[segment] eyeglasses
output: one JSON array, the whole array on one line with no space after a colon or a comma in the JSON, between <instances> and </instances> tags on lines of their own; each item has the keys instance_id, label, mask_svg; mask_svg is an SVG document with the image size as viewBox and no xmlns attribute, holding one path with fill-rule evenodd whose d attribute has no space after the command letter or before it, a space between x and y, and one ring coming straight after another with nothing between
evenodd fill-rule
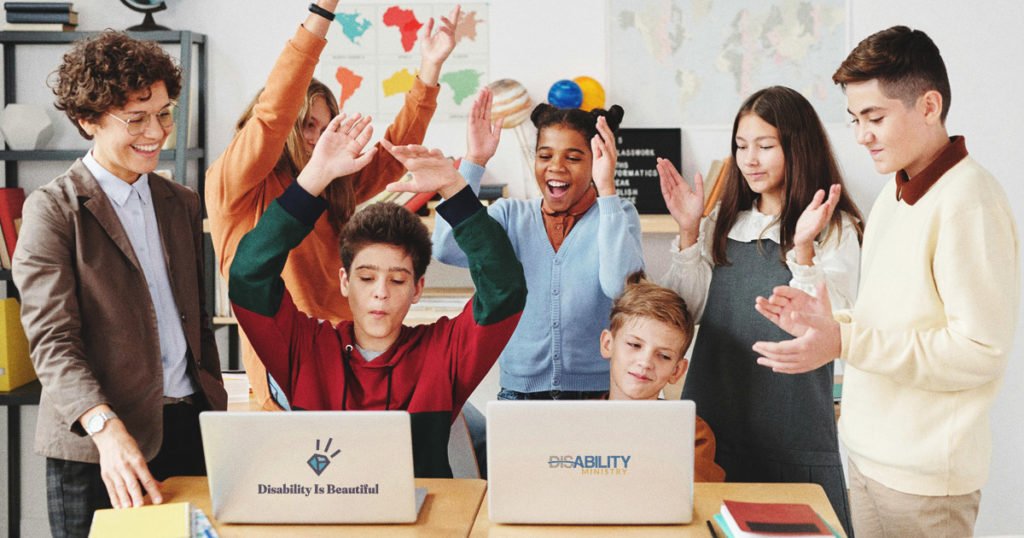
<instances>
[{"instance_id":1,"label":"eyeglasses","mask_svg":"<svg viewBox=\"0 0 1024 538\"><path fill-rule=\"evenodd\" d=\"M174 125L175 119L175 111L177 103L173 102L155 113L137 112L129 115L128 119L124 119L108 112L107 114L116 119L124 124L129 135L134 136L138 136L144 133L150 122L150 117L155 116L160 127L164 129L169 129Z\"/></svg>"}]
</instances>

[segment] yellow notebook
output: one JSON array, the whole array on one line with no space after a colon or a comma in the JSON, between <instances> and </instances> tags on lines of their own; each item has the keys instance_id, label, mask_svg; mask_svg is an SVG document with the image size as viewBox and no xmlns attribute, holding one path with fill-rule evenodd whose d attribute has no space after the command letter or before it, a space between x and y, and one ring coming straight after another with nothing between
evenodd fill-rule
<instances>
[{"instance_id":1,"label":"yellow notebook","mask_svg":"<svg viewBox=\"0 0 1024 538\"><path fill-rule=\"evenodd\" d=\"M89 536L93 538L135 538L144 536L150 538L191 538L191 505L185 502L157 505L151 505L135 508L98 510L94 514Z\"/></svg>"}]
</instances>

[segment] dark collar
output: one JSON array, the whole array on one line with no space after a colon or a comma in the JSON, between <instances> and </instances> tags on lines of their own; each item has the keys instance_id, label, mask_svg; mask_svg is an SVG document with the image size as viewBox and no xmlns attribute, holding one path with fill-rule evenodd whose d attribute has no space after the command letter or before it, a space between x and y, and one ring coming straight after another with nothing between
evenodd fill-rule
<instances>
[{"instance_id":1,"label":"dark collar","mask_svg":"<svg viewBox=\"0 0 1024 538\"><path fill-rule=\"evenodd\" d=\"M955 136L950 138L950 143L941 151L936 159L917 175L913 178L909 177L905 170L899 170L895 176L896 188L896 199L904 201L909 205L913 205L924 196L933 185L952 167L968 156L965 139L963 136Z\"/></svg>"}]
</instances>

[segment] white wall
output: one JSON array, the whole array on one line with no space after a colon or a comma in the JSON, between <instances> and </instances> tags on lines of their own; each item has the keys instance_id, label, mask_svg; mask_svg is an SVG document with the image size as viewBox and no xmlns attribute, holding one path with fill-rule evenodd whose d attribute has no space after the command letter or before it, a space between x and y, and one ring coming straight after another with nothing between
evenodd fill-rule
<instances>
[{"instance_id":1,"label":"white wall","mask_svg":"<svg viewBox=\"0 0 1024 538\"><path fill-rule=\"evenodd\" d=\"M970 152L1000 179L1010 197L1018 222L1024 222L1024 187L1014 174L1024 169L1024 158L1016 129L1024 124L1019 92L1024 86L1024 75L1014 62L1024 57L1024 41L1018 36L1019 25L1024 19L1024 1L990 0L983 2L851 0L850 47L869 34L898 23L928 31L943 52L950 75L954 98L948 122L951 133L966 135ZM263 81L280 49L303 17L308 0L171 0L169 10L157 15L157 21L176 29L188 29L208 35L211 102L209 108L209 150L215 157L228 143L235 119ZM491 78L515 78L527 86L536 101L543 98L549 85L557 79L586 74L607 81L605 2L592 0L493 0L490 6ZM993 473L984 490L978 534L1024 532L1024 513L1020 509L1018 481L1024 479L1024 431L1017 424L1024 412L1024 369L1020 337L1010 359L1005 384L993 410ZM853 196L866 213L886 177L876 175L864 150L855 144L851 130L838 126L828 129ZM694 130L684 127L684 174L689 177L729 151L727 130ZM77 0L81 29L124 28L142 18L112 0ZM59 60L55 53L37 52L27 62L19 54L19 91L23 101L46 103L52 100L40 82ZM464 125L436 123L429 130L426 143L457 154L464 145ZM510 136L490 168L503 182L524 172ZM657 274L666 268L665 235L646 238L645 250L651 272ZM465 272L433 268L427 278L435 285L466 285ZM29 186L44 182L61 170L53 165L37 165L24 173L22 183ZM59 123L61 140L74 140L72 126Z\"/></svg>"}]
</instances>

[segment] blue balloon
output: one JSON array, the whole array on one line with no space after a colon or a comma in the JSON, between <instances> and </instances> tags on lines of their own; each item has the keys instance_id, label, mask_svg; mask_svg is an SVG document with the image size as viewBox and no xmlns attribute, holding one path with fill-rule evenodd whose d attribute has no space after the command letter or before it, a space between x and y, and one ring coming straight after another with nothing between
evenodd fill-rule
<instances>
[{"instance_id":1,"label":"blue balloon","mask_svg":"<svg viewBox=\"0 0 1024 538\"><path fill-rule=\"evenodd\" d=\"M583 93L579 85L575 81L564 79L556 82L552 85L548 93L547 99L550 104L561 109L570 109L579 108L583 100Z\"/></svg>"}]
</instances>

